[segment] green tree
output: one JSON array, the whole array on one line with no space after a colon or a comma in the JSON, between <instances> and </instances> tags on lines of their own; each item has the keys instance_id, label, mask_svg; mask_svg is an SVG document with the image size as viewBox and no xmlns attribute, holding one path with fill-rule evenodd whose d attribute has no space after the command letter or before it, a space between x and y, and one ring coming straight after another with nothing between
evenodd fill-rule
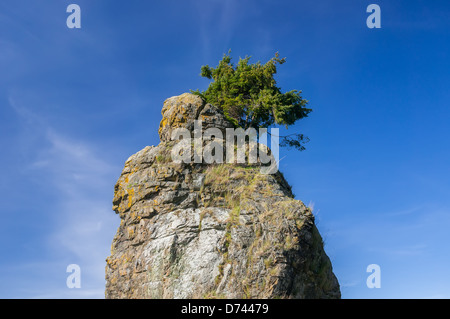
<instances>
[{"instance_id":1,"label":"green tree","mask_svg":"<svg viewBox=\"0 0 450 319\"><path fill-rule=\"evenodd\" d=\"M287 128L298 120L308 116L312 110L306 107L308 101L301 97L302 91L296 90L282 93L274 78L277 71L277 64L285 64L286 58L280 58L278 53L265 64L257 63L249 64L250 57L241 58L235 66L231 61L230 51L222 57L216 69L207 65L201 67L201 76L213 80L206 91L190 91L200 96L206 101L222 109L226 117L237 127L242 127L244 130L251 127L257 129L261 127L268 128L275 125L283 125ZM305 150L303 144L309 140L302 134L295 133L285 136L281 136L280 145L294 147L300 150Z\"/></svg>"}]
</instances>

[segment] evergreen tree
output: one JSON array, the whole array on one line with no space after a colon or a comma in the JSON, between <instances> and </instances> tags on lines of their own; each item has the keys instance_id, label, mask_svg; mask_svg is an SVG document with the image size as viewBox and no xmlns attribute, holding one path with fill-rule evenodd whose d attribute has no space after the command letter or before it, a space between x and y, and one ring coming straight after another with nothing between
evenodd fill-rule
<instances>
[{"instance_id":1,"label":"evergreen tree","mask_svg":"<svg viewBox=\"0 0 450 319\"><path fill-rule=\"evenodd\" d=\"M286 58L280 58L278 53L265 64L257 63L249 64L250 57L241 58L235 66L231 61L230 50L215 68L206 65L201 67L201 76L213 80L206 91L201 92L197 90L191 92L200 96L206 101L222 109L226 117L237 127L242 127L244 130L251 127L257 130L261 127L268 128L275 125L283 125L287 128L298 120L308 116L312 110L306 107L308 101L301 97L302 91L294 90L284 93L277 86L274 77L277 71L277 64L285 64ZM302 134L292 134L285 136L281 136L280 145L294 147L300 150L305 150L303 144L309 140Z\"/></svg>"}]
</instances>

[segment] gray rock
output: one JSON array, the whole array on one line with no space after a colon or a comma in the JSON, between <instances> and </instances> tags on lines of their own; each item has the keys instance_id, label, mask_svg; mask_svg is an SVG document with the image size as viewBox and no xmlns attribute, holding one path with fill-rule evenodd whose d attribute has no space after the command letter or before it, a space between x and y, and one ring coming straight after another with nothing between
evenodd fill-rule
<instances>
[{"instance_id":1,"label":"gray rock","mask_svg":"<svg viewBox=\"0 0 450 319\"><path fill-rule=\"evenodd\" d=\"M111 254L106 261L106 298L340 298L339 284L333 272L331 263L324 250L322 239L314 223L314 217L310 209L300 201L294 199L289 185L281 173L262 175L258 167L232 164L175 164L168 155L173 145L170 139L171 130L176 127L191 128L193 121L202 118L205 128L218 126L221 130L232 126L217 109L190 93L167 99L162 110L163 118L159 130L161 142L158 146L146 147L129 158L115 186L113 209L120 217L121 222L111 246Z\"/></svg>"}]
</instances>

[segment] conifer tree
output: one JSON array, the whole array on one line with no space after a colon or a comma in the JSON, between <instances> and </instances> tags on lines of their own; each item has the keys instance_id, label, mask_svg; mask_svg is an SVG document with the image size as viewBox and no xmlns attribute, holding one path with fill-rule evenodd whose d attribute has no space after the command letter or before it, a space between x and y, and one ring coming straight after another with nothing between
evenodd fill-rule
<instances>
[{"instance_id":1,"label":"conifer tree","mask_svg":"<svg viewBox=\"0 0 450 319\"><path fill-rule=\"evenodd\" d=\"M308 116L312 109L306 107L308 101L301 97L302 91L294 90L283 93L276 83L274 76L277 71L277 66L285 63L287 58L280 58L278 53L265 64L258 62L249 65L250 57L241 58L235 66L231 61L230 50L214 68L204 64L201 68L201 76L212 80L206 91L190 91L200 96L206 101L222 109L225 115L236 127L240 127L244 129L253 128L257 130L261 127L268 128L275 125L283 125L287 128L292 125L298 120ZM302 134L295 133L285 136L281 136L280 145L284 146L293 147L299 150L305 150L304 144L309 139Z\"/></svg>"}]
</instances>

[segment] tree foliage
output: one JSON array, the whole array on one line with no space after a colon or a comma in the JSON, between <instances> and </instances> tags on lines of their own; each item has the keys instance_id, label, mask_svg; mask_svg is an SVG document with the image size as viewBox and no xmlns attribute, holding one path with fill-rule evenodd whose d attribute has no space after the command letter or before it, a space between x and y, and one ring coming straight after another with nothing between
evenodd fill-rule
<instances>
[{"instance_id":1,"label":"tree foliage","mask_svg":"<svg viewBox=\"0 0 450 319\"><path fill-rule=\"evenodd\" d=\"M292 125L298 120L308 116L312 110L306 107L308 101L301 97L302 91L294 90L283 93L276 83L274 76L277 71L277 65L285 64L286 58L280 58L278 53L265 64L258 62L249 64L250 57L241 58L235 66L231 61L230 51L227 53L215 68L206 65L201 67L201 76L212 80L206 91L200 92L199 90L191 92L200 96L206 101L222 109L225 115L235 126L246 129L251 127L257 129L261 127L267 128L276 125L283 125L287 128ZM304 149L303 143L308 139L302 134L293 134L281 137L281 146L295 147L300 150Z\"/></svg>"}]
</instances>

